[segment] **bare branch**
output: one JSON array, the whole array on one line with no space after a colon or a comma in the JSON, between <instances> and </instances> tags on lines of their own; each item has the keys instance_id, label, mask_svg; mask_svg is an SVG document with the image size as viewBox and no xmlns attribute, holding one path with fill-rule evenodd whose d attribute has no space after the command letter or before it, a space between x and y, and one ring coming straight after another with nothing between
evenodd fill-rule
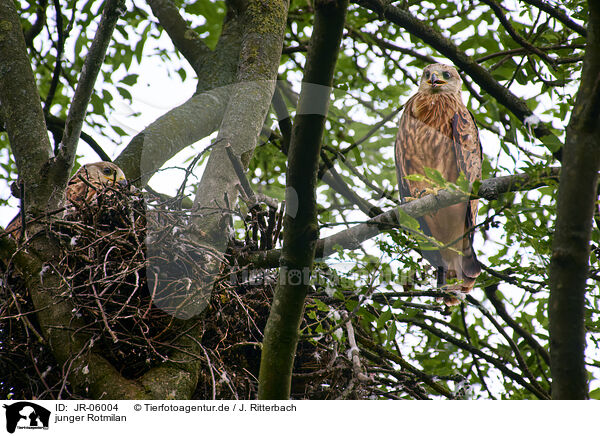
<instances>
[{"instance_id":1,"label":"bare branch","mask_svg":"<svg viewBox=\"0 0 600 436\"><path fill-rule=\"evenodd\" d=\"M112 161L110 157L102 148L94 138L90 135L83 131L81 131L80 138L87 143L90 147L98 156L102 160L108 162ZM64 132L65 125L65 121L49 113L45 116L47 127L53 134L62 136Z\"/></svg>"},{"instance_id":2,"label":"bare branch","mask_svg":"<svg viewBox=\"0 0 600 436\"><path fill-rule=\"evenodd\" d=\"M48 0L42 0L38 2L36 10L36 20L30 28L24 35L26 44L28 47L32 46L34 38L42 31L46 22L46 12Z\"/></svg>"},{"instance_id":3,"label":"bare branch","mask_svg":"<svg viewBox=\"0 0 600 436\"><path fill-rule=\"evenodd\" d=\"M56 54L55 65L49 90L44 103L44 113L48 114L57 89L62 69L62 59L65 42L65 33L63 25L62 13L59 0L53 0L55 8L57 33Z\"/></svg>"},{"instance_id":4,"label":"bare branch","mask_svg":"<svg viewBox=\"0 0 600 436\"><path fill-rule=\"evenodd\" d=\"M496 310L499 316L538 353L548 365L550 362L550 358L547 350L541 346L533 336L522 327L509 315L501 301L498 298L496 294L496 286L489 286L484 289L485 294Z\"/></svg>"}]
</instances>

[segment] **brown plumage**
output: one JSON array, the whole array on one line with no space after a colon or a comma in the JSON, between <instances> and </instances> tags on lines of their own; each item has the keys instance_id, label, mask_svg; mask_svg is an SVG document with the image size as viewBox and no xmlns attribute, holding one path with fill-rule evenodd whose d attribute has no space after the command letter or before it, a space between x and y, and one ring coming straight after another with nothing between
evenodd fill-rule
<instances>
[{"instance_id":1,"label":"brown plumage","mask_svg":"<svg viewBox=\"0 0 600 436\"><path fill-rule=\"evenodd\" d=\"M414 174L424 175L427 167L439 171L448 182L455 182L462 171L470 183L480 178L482 154L477 127L472 116L462 102L461 95L462 81L455 68L442 64L431 64L424 69L418 92L407 101L399 125L395 150L396 166L401 200L406 201L408 196L415 198L431 192L433 187L425 181L408 180L403 176ZM445 285L445 276L457 279L457 284L445 287L449 290L469 292L481 270L472 246L473 238L472 228L476 221L478 200L453 205L423 217L419 220L423 231L448 247L437 251L422 251L423 256L438 270L438 286ZM446 305L454 305L461 301L456 298L445 298Z\"/></svg>"},{"instance_id":2,"label":"brown plumage","mask_svg":"<svg viewBox=\"0 0 600 436\"><path fill-rule=\"evenodd\" d=\"M126 178L122 170L115 164L108 162L99 162L83 165L71 178L67 183L66 194L68 205L81 205L91 203L98 192L109 186L113 186L126 183ZM5 231L17 240L20 237L21 229L21 224L20 213L7 225Z\"/></svg>"}]
</instances>

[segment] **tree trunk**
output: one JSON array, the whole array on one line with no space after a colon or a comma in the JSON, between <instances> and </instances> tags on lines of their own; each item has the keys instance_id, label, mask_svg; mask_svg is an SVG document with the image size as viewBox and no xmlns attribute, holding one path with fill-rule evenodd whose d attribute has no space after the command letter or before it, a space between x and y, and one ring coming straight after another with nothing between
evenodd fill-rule
<instances>
[{"instance_id":1,"label":"tree trunk","mask_svg":"<svg viewBox=\"0 0 600 436\"><path fill-rule=\"evenodd\" d=\"M322 138L325 124L334 72L344 27L347 4L346 0L331 1L321 0L315 3L315 21L306 63L303 83L291 139L288 162L286 198L287 212L284 225L284 241L280 264L279 281L265 330L259 378L259 399L288 399L290 395L292 370L298 339L298 330L302 316L305 297L309 288L310 273L313 264L318 233L316 194L317 176Z\"/></svg>"},{"instance_id":2,"label":"tree trunk","mask_svg":"<svg viewBox=\"0 0 600 436\"><path fill-rule=\"evenodd\" d=\"M589 7L588 39L580 88L567 131L563 154L563 162L558 193L556 230L554 235L550 271L550 288L549 313L550 347L553 399L588 399L587 374L585 364L585 325L584 310L586 283L588 277L591 227L597 195L598 171L600 167L600 6L597 1L590 1Z\"/></svg>"}]
</instances>

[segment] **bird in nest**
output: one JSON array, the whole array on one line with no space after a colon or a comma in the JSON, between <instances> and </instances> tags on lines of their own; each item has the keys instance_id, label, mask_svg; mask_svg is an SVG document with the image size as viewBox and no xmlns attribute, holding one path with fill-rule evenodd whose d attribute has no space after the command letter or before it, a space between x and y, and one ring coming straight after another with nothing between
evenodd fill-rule
<instances>
[{"instance_id":1,"label":"bird in nest","mask_svg":"<svg viewBox=\"0 0 600 436\"><path fill-rule=\"evenodd\" d=\"M81 166L77 172L70 178L67 184L66 191L67 206L73 206L78 207L91 204L98 194L106 191L108 187L120 188L127 185L127 180L122 170L115 164L108 162L97 162ZM11 220L4 231L14 238L19 240L23 226L20 213Z\"/></svg>"}]
</instances>

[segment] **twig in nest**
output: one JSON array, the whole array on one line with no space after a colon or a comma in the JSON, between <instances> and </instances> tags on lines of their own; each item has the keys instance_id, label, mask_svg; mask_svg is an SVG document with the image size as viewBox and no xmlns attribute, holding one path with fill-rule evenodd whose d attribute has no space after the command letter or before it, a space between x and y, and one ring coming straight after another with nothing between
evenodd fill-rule
<instances>
[{"instance_id":1,"label":"twig in nest","mask_svg":"<svg viewBox=\"0 0 600 436\"><path fill-rule=\"evenodd\" d=\"M116 335L112 329L110 328L107 317L96 290L96 288L93 284L91 287L96 301L96 303L99 309L105 326L112 338L114 343L118 343L118 339Z\"/></svg>"},{"instance_id":2,"label":"twig in nest","mask_svg":"<svg viewBox=\"0 0 600 436\"><path fill-rule=\"evenodd\" d=\"M348 340L350 347L349 353L352 361L353 369L355 375L358 380L363 383L372 382L373 380L363 372L361 364L359 355L360 351L358 347L355 339L354 330L351 320L346 321L346 328L348 335ZM347 312L345 315L348 316Z\"/></svg>"},{"instance_id":3,"label":"twig in nest","mask_svg":"<svg viewBox=\"0 0 600 436\"><path fill-rule=\"evenodd\" d=\"M177 208L181 208L181 205L183 201L185 187L186 189L188 179L197 163L201 159L203 155L211 149L223 139L219 139L208 146L194 157L191 163L190 163L185 171L184 179L178 189L176 196L175 196Z\"/></svg>"},{"instance_id":4,"label":"twig in nest","mask_svg":"<svg viewBox=\"0 0 600 436\"><path fill-rule=\"evenodd\" d=\"M279 206L279 202L272 198L261 193L254 193L244 171L244 169L239 159L234 153L230 144L225 145L225 149L240 183L242 197L251 209L252 208L261 203L265 204L271 208L277 209Z\"/></svg>"}]
</instances>

